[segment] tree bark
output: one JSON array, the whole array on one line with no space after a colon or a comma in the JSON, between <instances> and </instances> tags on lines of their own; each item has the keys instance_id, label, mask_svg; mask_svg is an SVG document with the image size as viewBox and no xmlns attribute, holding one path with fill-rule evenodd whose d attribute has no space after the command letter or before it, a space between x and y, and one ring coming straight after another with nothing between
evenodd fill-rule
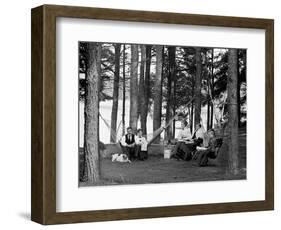
<instances>
[{"instance_id":1,"label":"tree bark","mask_svg":"<svg viewBox=\"0 0 281 230\"><path fill-rule=\"evenodd\" d=\"M239 68L240 70L239 54L239 49L237 52L237 74L238 78L237 87L237 109L238 115L237 113L238 119L238 127L242 126L240 125L241 121L240 123L241 117L241 107L240 103L241 105L240 96L240 90L241 84L240 77L240 73Z\"/></svg>"},{"instance_id":2,"label":"tree bark","mask_svg":"<svg viewBox=\"0 0 281 230\"><path fill-rule=\"evenodd\" d=\"M114 74L113 93L112 111L111 114L111 124L110 137L110 141L111 143L115 143L116 141L116 131L117 119L118 107L119 91L119 87L120 69L120 49L121 45L120 44L116 44L114 45L115 51L115 67Z\"/></svg>"},{"instance_id":3,"label":"tree bark","mask_svg":"<svg viewBox=\"0 0 281 230\"><path fill-rule=\"evenodd\" d=\"M191 106L190 121L190 131L192 134L193 130L194 118L194 104L195 103L191 102Z\"/></svg>"},{"instance_id":4,"label":"tree bark","mask_svg":"<svg viewBox=\"0 0 281 230\"><path fill-rule=\"evenodd\" d=\"M175 73L176 75L175 66L175 47L173 46L169 46L171 47L168 47L169 70L168 71L167 96L166 115L166 124L169 123L170 119L174 116L174 110L175 103L174 99L175 93L174 89L175 87ZM174 128L174 122L172 126L171 124L166 130L166 139L169 140L173 139L174 135L173 126Z\"/></svg>"},{"instance_id":5,"label":"tree bark","mask_svg":"<svg viewBox=\"0 0 281 230\"><path fill-rule=\"evenodd\" d=\"M212 59L211 74L211 87L210 91L213 98L214 92L214 47L212 50ZM210 114L211 112L210 116L211 114L210 119L210 127L208 128L213 128L213 122L214 106L212 101L211 105L211 109Z\"/></svg>"},{"instance_id":6,"label":"tree bark","mask_svg":"<svg viewBox=\"0 0 281 230\"><path fill-rule=\"evenodd\" d=\"M150 45L146 45L146 53L145 74L144 84L145 86L144 90L145 94L144 96L145 100L145 113L143 117L143 123L146 124L142 126L144 136L145 135L147 135L147 129L146 125L147 123L147 119L149 108L149 100L151 92L150 91L150 76L151 58L151 50L152 46Z\"/></svg>"},{"instance_id":7,"label":"tree bark","mask_svg":"<svg viewBox=\"0 0 281 230\"><path fill-rule=\"evenodd\" d=\"M238 129L237 98L237 82L238 84L237 75L237 49L231 49L229 50L228 59L228 65L229 63L228 72L227 84L228 102L228 112L229 116L228 120L229 136L229 152L228 150L229 158L229 169L230 173L235 174L239 173L238 172L238 145L239 147L238 138Z\"/></svg>"},{"instance_id":8,"label":"tree bark","mask_svg":"<svg viewBox=\"0 0 281 230\"><path fill-rule=\"evenodd\" d=\"M124 43L123 48L123 89L122 93L123 91L122 104L122 135L126 134L125 133L125 104L126 100L125 102L126 96L126 63L125 65L126 57L126 46Z\"/></svg>"},{"instance_id":9,"label":"tree bark","mask_svg":"<svg viewBox=\"0 0 281 230\"><path fill-rule=\"evenodd\" d=\"M211 107L210 102L208 99L207 108L207 130L211 129L210 128L210 105Z\"/></svg>"},{"instance_id":10,"label":"tree bark","mask_svg":"<svg viewBox=\"0 0 281 230\"><path fill-rule=\"evenodd\" d=\"M133 131L136 131L137 127L138 115L138 45L134 45L131 45L131 61L130 80L130 126L132 127Z\"/></svg>"},{"instance_id":11,"label":"tree bark","mask_svg":"<svg viewBox=\"0 0 281 230\"><path fill-rule=\"evenodd\" d=\"M173 117L176 113L176 94L177 82L177 78L176 74L177 76L176 64L176 60L174 57L172 69L173 74L172 89L172 108L173 110L172 115ZM176 120L173 120L172 134L173 140L175 137L175 126ZM176 46L175 48L174 54L176 57Z\"/></svg>"},{"instance_id":12,"label":"tree bark","mask_svg":"<svg viewBox=\"0 0 281 230\"><path fill-rule=\"evenodd\" d=\"M140 107L139 105L140 110L140 114L141 128L143 132L144 135L146 135L146 124L147 118L146 120L147 113L146 109L147 110L145 94L146 93L145 90L146 86L145 85L145 77L146 53L146 49L145 45L141 45L141 62L140 71L139 90L139 97Z\"/></svg>"},{"instance_id":13,"label":"tree bark","mask_svg":"<svg viewBox=\"0 0 281 230\"><path fill-rule=\"evenodd\" d=\"M196 52L195 56L196 60L196 69L195 88L195 98L194 102L195 110L195 119L194 117L195 126L198 124L200 124L201 118L201 82L202 78L201 74L202 70L201 51L201 48L197 47L195 48Z\"/></svg>"},{"instance_id":14,"label":"tree bark","mask_svg":"<svg viewBox=\"0 0 281 230\"><path fill-rule=\"evenodd\" d=\"M153 120L153 132L161 127L161 119L162 99L162 66L163 64L162 55L163 46L156 45L156 68L155 83L154 88L155 86L154 101ZM161 142L160 141L160 136L158 136L155 140L154 142L157 143Z\"/></svg>"},{"instance_id":15,"label":"tree bark","mask_svg":"<svg viewBox=\"0 0 281 230\"><path fill-rule=\"evenodd\" d=\"M208 94L207 99L207 130L209 130L210 126L210 105L211 107L210 102L211 99L210 94L210 82L211 74L212 73L208 74L207 79L207 90ZM207 53L206 54L207 56Z\"/></svg>"},{"instance_id":16,"label":"tree bark","mask_svg":"<svg viewBox=\"0 0 281 230\"><path fill-rule=\"evenodd\" d=\"M84 109L85 122L84 127L84 143L85 165L87 174L86 176L89 183L94 183L100 181L99 145L99 99L100 79L101 57L101 45L97 43L89 43L89 53L88 68L86 78L85 108Z\"/></svg>"}]
</instances>

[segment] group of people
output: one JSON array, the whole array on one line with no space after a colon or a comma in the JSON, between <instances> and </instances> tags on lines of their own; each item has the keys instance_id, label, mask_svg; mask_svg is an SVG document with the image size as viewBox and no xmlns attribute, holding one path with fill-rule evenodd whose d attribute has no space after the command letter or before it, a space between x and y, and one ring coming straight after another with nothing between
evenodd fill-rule
<instances>
[{"instance_id":1,"label":"group of people","mask_svg":"<svg viewBox=\"0 0 281 230\"><path fill-rule=\"evenodd\" d=\"M142 130L140 129L138 129L136 135L133 133L133 129L130 127L128 127L127 130L127 134L122 137L121 141L121 145L123 150L128 157L130 161L137 160L135 159L142 160L146 160L148 157L147 149L147 145L148 143L146 139L142 134Z\"/></svg>"},{"instance_id":2,"label":"group of people","mask_svg":"<svg viewBox=\"0 0 281 230\"><path fill-rule=\"evenodd\" d=\"M172 151L171 157L180 160L194 160L194 164L200 166L205 166L207 163L209 158L216 158L217 152L217 148L222 144L217 141L215 136L215 132L212 128L206 133L204 129L201 124L197 124L194 132L191 135L190 129L186 120L183 120L181 126L181 130L180 130L176 139L177 141L175 146ZM123 136L120 143L122 147L123 151L128 157L129 161L137 160L145 160L148 158L147 147L148 143L146 139L143 135L141 129L138 129L136 135L133 133L133 129L129 126L127 129L127 134Z\"/></svg>"},{"instance_id":3,"label":"group of people","mask_svg":"<svg viewBox=\"0 0 281 230\"><path fill-rule=\"evenodd\" d=\"M184 120L181 125L182 125L181 129L177 137L177 142L172 152L172 157L181 160L194 160L193 165L200 166L206 166L209 158L213 159L217 157L219 147L222 145L222 139L218 139L216 138L214 129L209 129L207 134L201 124L197 124L195 130L192 135L188 126L188 122Z\"/></svg>"},{"instance_id":4,"label":"group of people","mask_svg":"<svg viewBox=\"0 0 281 230\"><path fill-rule=\"evenodd\" d=\"M196 147L202 145L205 139L204 133L205 133L203 128L200 123L197 125L195 130L193 134L191 134L190 129L188 126L188 123L185 119L181 124L181 129L178 134L177 138L177 142L172 152L172 157L177 158L175 159L189 160L192 158L192 154L196 149Z\"/></svg>"}]
</instances>

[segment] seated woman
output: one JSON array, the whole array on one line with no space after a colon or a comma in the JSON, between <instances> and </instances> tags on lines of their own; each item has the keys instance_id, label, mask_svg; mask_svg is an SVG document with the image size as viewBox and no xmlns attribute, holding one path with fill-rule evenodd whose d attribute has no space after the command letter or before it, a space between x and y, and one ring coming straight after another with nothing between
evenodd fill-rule
<instances>
[{"instance_id":1,"label":"seated woman","mask_svg":"<svg viewBox=\"0 0 281 230\"><path fill-rule=\"evenodd\" d=\"M206 138L205 137L205 131L201 124L197 124L196 127L196 128L192 136L192 140L193 139L195 144L197 145L195 146L201 146Z\"/></svg>"},{"instance_id":2,"label":"seated woman","mask_svg":"<svg viewBox=\"0 0 281 230\"><path fill-rule=\"evenodd\" d=\"M136 157L140 160L146 160L148 158L147 147L147 140L142 135L142 130L140 129L137 130L137 135L135 136L136 150Z\"/></svg>"},{"instance_id":3,"label":"seated woman","mask_svg":"<svg viewBox=\"0 0 281 230\"><path fill-rule=\"evenodd\" d=\"M203 167L201 166L206 166L209 158L213 159L217 157L218 151L218 150L222 144L222 139L216 139L215 135L215 131L212 129L211 128L208 132L208 142L206 146L204 147L197 147L197 150L192 159L194 161L193 164L193 165Z\"/></svg>"},{"instance_id":4,"label":"seated woman","mask_svg":"<svg viewBox=\"0 0 281 230\"><path fill-rule=\"evenodd\" d=\"M190 146L186 144L186 142L191 140L191 134L190 130L188 126L188 123L185 119L181 124L181 129L177 137L177 142L172 152L172 157L177 159L179 160L181 159L186 160L190 160L192 157Z\"/></svg>"}]
</instances>

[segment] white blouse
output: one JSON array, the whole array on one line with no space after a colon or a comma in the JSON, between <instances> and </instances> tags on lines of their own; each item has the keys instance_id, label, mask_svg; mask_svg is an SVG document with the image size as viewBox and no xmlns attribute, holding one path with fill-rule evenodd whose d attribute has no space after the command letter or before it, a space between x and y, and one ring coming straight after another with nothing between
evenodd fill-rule
<instances>
[{"instance_id":1,"label":"white blouse","mask_svg":"<svg viewBox=\"0 0 281 230\"><path fill-rule=\"evenodd\" d=\"M147 144L148 144L146 139L144 138L146 137L138 137L136 134L135 138L135 142L137 145L141 145L141 151L147 151Z\"/></svg>"},{"instance_id":2,"label":"white blouse","mask_svg":"<svg viewBox=\"0 0 281 230\"><path fill-rule=\"evenodd\" d=\"M180 130L177 137L178 141L182 141L187 139L191 139L192 138L191 133L189 128L185 127L185 128Z\"/></svg>"}]
</instances>

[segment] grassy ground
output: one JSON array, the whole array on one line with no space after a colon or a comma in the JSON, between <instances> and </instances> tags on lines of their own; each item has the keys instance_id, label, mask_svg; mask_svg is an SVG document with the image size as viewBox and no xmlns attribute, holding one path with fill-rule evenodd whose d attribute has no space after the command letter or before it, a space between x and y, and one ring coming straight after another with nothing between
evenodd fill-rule
<instances>
[{"instance_id":1,"label":"grassy ground","mask_svg":"<svg viewBox=\"0 0 281 230\"><path fill-rule=\"evenodd\" d=\"M234 176L227 173L227 145L224 144L221 148L219 157L215 160L210 160L209 164L205 167L194 167L190 161L178 161L174 159L164 159L162 155L158 155L150 156L148 160L144 161L135 161L130 164L126 163L113 162L109 159L102 159L101 164L101 170L102 180L98 185L128 184L160 183L184 182L201 181L227 180L240 179L246 179L246 133L245 129L241 129L239 133L239 164L240 170L238 175ZM80 182L80 186L87 186L91 185L84 182Z\"/></svg>"}]
</instances>

